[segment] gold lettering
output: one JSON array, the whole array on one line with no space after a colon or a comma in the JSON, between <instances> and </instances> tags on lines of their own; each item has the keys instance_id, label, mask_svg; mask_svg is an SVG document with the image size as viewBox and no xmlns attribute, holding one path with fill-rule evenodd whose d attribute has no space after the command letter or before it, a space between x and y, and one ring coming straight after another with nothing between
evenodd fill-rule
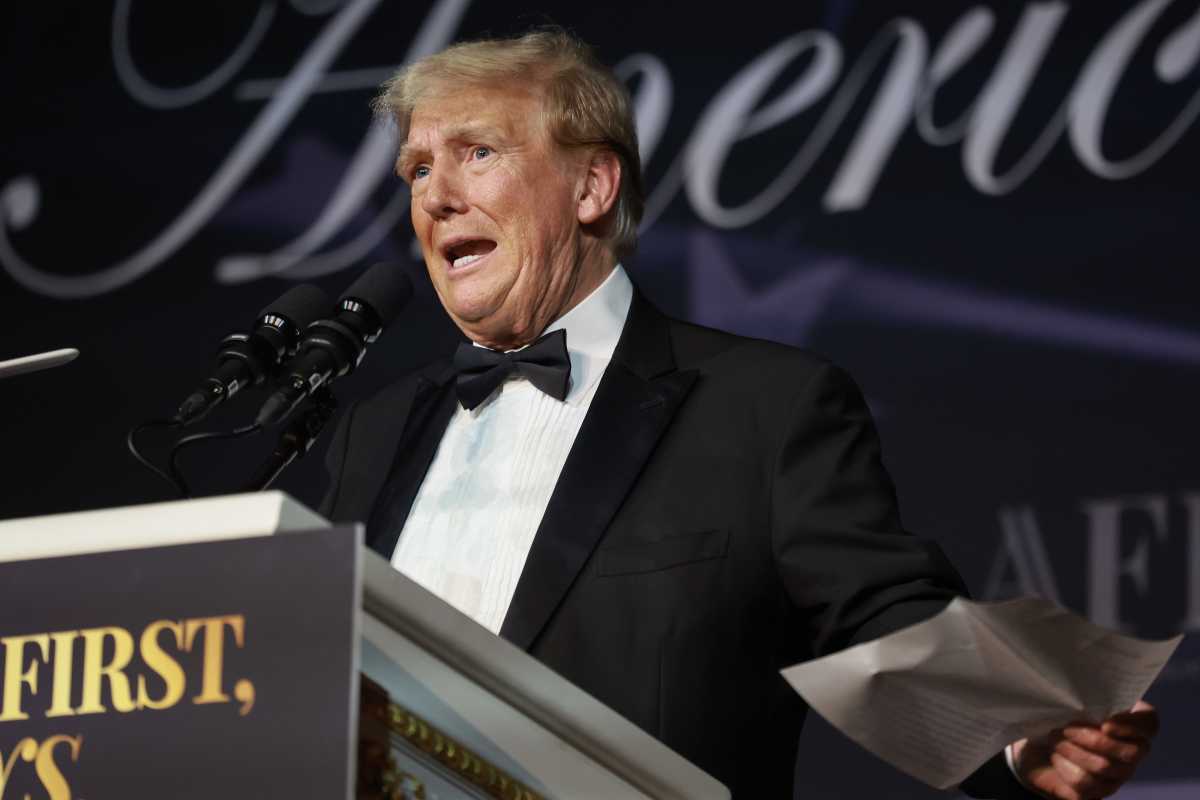
<instances>
[{"instance_id":1,"label":"gold lettering","mask_svg":"<svg viewBox=\"0 0 1200 800\"><path fill-rule=\"evenodd\" d=\"M24 655L25 645L31 643L36 644L40 650L42 662L49 659L49 637L45 634L3 637L5 660L2 705L0 709L0 721L26 720L30 716L22 711L22 700L23 686L28 686L31 693L37 693L37 661L30 661L26 669Z\"/></svg>"},{"instance_id":2,"label":"gold lettering","mask_svg":"<svg viewBox=\"0 0 1200 800\"><path fill-rule=\"evenodd\" d=\"M22 758L28 762L34 761L38 751L38 744L36 740L27 737L18 741L6 760L0 757L0 799L4 795L9 779L18 757Z\"/></svg>"},{"instance_id":3,"label":"gold lettering","mask_svg":"<svg viewBox=\"0 0 1200 800\"><path fill-rule=\"evenodd\" d=\"M139 675L137 679L137 707L159 710L169 708L178 703L185 690L186 682L185 674L179 663L161 648L158 641L158 634L165 629L172 634L176 649L182 645L183 635L183 627L180 623L168 620L160 620L150 624L143 632L140 641L141 657L148 667L160 676L167 686L162 697L156 700L149 697L145 675Z\"/></svg>"},{"instance_id":4,"label":"gold lettering","mask_svg":"<svg viewBox=\"0 0 1200 800\"><path fill-rule=\"evenodd\" d=\"M49 634L53 644L53 672L51 705L46 713L46 717L74 716L75 712L71 705L71 699L74 641L78 636L78 631L67 631Z\"/></svg>"},{"instance_id":5,"label":"gold lettering","mask_svg":"<svg viewBox=\"0 0 1200 800\"><path fill-rule=\"evenodd\" d=\"M108 679L113 709L119 712L129 712L136 708L131 696L129 679L123 672L132 658L134 650L132 635L120 627L102 627L79 631L84 641L82 689L82 702L77 710L78 714L104 713L106 709L101 702L102 680ZM103 661L104 641L110 637L115 645L112 659L106 665Z\"/></svg>"},{"instance_id":6,"label":"gold lettering","mask_svg":"<svg viewBox=\"0 0 1200 800\"><path fill-rule=\"evenodd\" d=\"M73 762L78 761L82 745L82 736L54 735L43 741L37 752L35 764L36 773L51 800L71 800L70 787L55 761L53 753L55 746L66 743L70 746L70 755Z\"/></svg>"},{"instance_id":7,"label":"gold lettering","mask_svg":"<svg viewBox=\"0 0 1200 800\"><path fill-rule=\"evenodd\" d=\"M235 644L239 647L243 647L244 631L244 617L240 615L224 616L186 620L185 625L184 650L191 651L196 633L203 628L204 634L204 649L201 693L192 699L194 704L229 702L231 698L222 691L223 649L224 628L227 624L233 630Z\"/></svg>"},{"instance_id":8,"label":"gold lettering","mask_svg":"<svg viewBox=\"0 0 1200 800\"><path fill-rule=\"evenodd\" d=\"M238 713L242 716L249 714L254 705L255 699L255 689L252 682L247 679L241 679L235 684L234 691L234 697L242 704Z\"/></svg>"}]
</instances>

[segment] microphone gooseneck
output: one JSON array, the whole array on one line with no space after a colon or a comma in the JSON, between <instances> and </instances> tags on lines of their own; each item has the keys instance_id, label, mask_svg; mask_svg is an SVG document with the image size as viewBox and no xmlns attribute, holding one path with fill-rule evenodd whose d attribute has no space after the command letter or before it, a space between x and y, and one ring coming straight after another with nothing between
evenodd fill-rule
<instances>
[{"instance_id":1,"label":"microphone gooseneck","mask_svg":"<svg viewBox=\"0 0 1200 800\"><path fill-rule=\"evenodd\" d=\"M296 352L303 330L326 311L330 305L328 295L316 285L302 284L292 288L261 312L254 328L249 334L240 332L230 334L221 340L215 372L181 403L174 420L185 427L203 418L214 408L248 385L258 385L276 373L280 364Z\"/></svg>"},{"instance_id":2,"label":"microphone gooseneck","mask_svg":"<svg viewBox=\"0 0 1200 800\"><path fill-rule=\"evenodd\" d=\"M381 263L370 268L350 287L339 301L333 317L311 322L298 346L298 354L283 369L275 391L262 406L255 423L266 427L279 423L316 390L353 371L361 361L369 344L375 341L385 328L393 322L413 293L411 280L395 264Z\"/></svg>"}]
</instances>

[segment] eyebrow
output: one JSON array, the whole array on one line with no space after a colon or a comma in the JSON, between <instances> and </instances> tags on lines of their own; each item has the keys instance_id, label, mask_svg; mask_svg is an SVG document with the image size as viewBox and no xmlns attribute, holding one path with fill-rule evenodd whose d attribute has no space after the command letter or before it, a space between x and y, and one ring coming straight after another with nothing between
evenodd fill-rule
<instances>
[{"instance_id":1,"label":"eyebrow","mask_svg":"<svg viewBox=\"0 0 1200 800\"><path fill-rule=\"evenodd\" d=\"M420 152L420 148L412 147L405 143L400 147L395 164L395 173L406 180L408 175Z\"/></svg>"},{"instance_id":2,"label":"eyebrow","mask_svg":"<svg viewBox=\"0 0 1200 800\"><path fill-rule=\"evenodd\" d=\"M501 127L484 123L465 123L448 127L444 133L445 140L450 142L485 141L504 143L510 138ZM428 149L420 145L411 145L405 142L399 149L396 161L396 171L402 177L406 176L415 161L428 154Z\"/></svg>"}]
</instances>

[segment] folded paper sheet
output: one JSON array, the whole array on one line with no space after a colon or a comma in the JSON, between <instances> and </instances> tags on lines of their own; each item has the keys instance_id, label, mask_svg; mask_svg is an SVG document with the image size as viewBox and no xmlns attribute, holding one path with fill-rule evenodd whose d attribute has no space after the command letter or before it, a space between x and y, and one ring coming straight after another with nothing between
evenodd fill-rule
<instances>
[{"instance_id":1,"label":"folded paper sheet","mask_svg":"<svg viewBox=\"0 0 1200 800\"><path fill-rule=\"evenodd\" d=\"M942 789L957 785L1009 742L1078 720L1096 721L1129 708L1145 693L1183 637L1160 641L1145 641L1110 632L1046 601L1030 597L1001 603L976 603L957 597L936 617L879 639L784 669L781 673L811 707L854 741L911 776Z\"/></svg>"}]
</instances>

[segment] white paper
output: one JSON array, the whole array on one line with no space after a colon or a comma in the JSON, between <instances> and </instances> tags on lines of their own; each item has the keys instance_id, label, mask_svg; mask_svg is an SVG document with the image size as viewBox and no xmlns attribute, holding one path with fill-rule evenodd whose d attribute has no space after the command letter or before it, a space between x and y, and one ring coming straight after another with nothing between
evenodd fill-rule
<instances>
[{"instance_id":1,"label":"white paper","mask_svg":"<svg viewBox=\"0 0 1200 800\"><path fill-rule=\"evenodd\" d=\"M1079 720L1096 721L1129 708L1145 693L1183 637L1159 641L1141 640L1108 631L1041 599L1027 598L1000 603L977 603L956 597L938 616L887 636L782 670L783 676L813 709L853 740L901 770L939 789L955 786L1010 742Z\"/></svg>"}]
</instances>

